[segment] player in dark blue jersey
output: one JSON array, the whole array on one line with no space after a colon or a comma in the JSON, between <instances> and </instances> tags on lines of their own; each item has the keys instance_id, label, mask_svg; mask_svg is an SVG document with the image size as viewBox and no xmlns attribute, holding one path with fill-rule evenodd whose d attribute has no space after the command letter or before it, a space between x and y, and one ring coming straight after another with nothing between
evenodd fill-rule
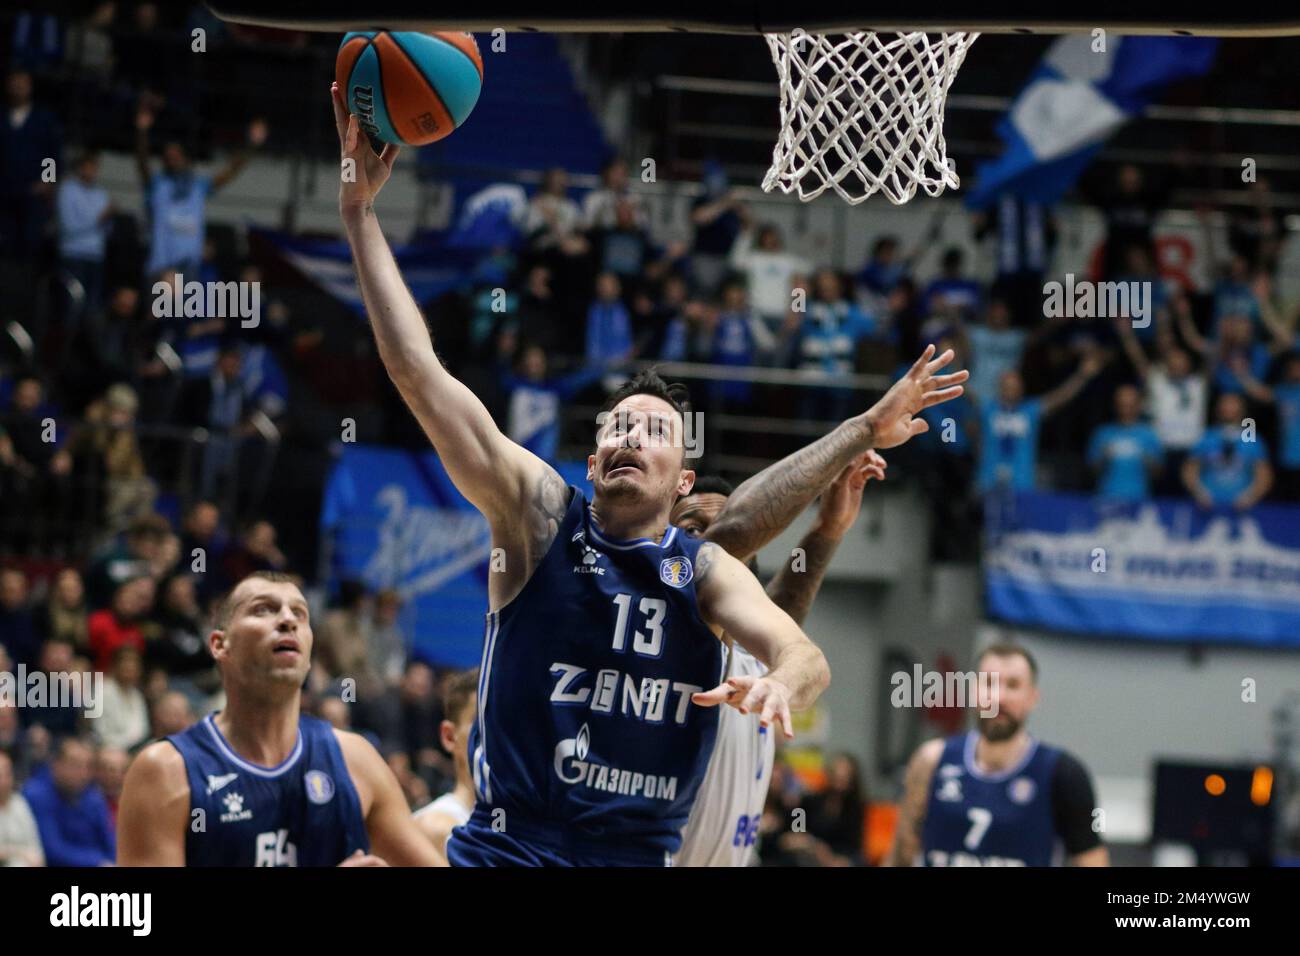
<instances>
[{"instance_id":1,"label":"player in dark blue jersey","mask_svg":"<svg viewBox=\"0 0 1300 956\"><path fill-rule=\"evenodd\" d=\"M1026 649L1010 643L987 647L977 662L978 673L989 675L990 699L979 701L978 730L922 744L909 763L895 843L887 860L888 865L967 866L1108 866L1108 854L1097 832L1095 800L1087 769L1070 753L1047 745L1030 736L1024 724L1039 700L1036 663Z\"/></svg>"},{"instance_id":2,"label":"player in dark blue jersey","mask_svg":"<svg viewBox=\"0 0 1300 956\"><path fill-rule=\"evenodd\" d=\"M663 864L676 849L716 735L716 706L725 703L790 731L790 711L809 706L830 680L824 656L739 561L713 543L690 539L668 523L672 505L693 486L694 472L685 466L685 395L646 374L611 396L588 463L594 498L568 486L550 466L503 435L477 397L441 366L422 315L405 285L377 219L373 200L391 173L396 147L375 154L335 86L332 93L343 161L351 173L340 184L340 209L379 352L390 377L430 439L459 491L487 518L495 554L470 762L478 799L469 823L452 831L447 852L452 865ZM960 393L965 374L938 375L952 353L934 360L932 347L863 420L876 448L892 447L927 429L919 411ZM766 665L768 674L723 680L723 631Z\"/></svg>"},{"instance_id":3,"label":"player in dark blue jersey","mask_svg":"<svg viewBox=\"0 0 1300 956\"><path fill-rule=\"evenodd\" d=\"M184 731L149 745L137 756L126 776L118 812L118 863L141 866L252 866L445 865L445 861L415 825L396 778L374 748L361 736L333 729L327 722L300 713L301 690L310 666L313 639L306 600L290 575L259 571L239 582L222 604L208 642L222 677L227 706Z\"/></svg>"}]
</instances>

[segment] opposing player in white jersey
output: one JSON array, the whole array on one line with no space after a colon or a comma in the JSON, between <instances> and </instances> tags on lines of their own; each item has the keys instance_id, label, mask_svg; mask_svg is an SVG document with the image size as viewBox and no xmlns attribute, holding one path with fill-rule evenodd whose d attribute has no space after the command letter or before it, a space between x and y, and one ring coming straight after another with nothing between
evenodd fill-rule
<instances>
[{"instance_id":1,"label":"opposing player in white jersey","mask_svg":"<svg viewBox=\"0 0 1300 956\"><path fill-rule=\"evenodd\" d=\"M453 788L415 813L416 825L429 837L440 852L445 854L447 840L452 830L468 821L475 803L474 785L468 761L468 740L476 716L479 668L452 673L446 679L442 688L443 718L440 725L440 742L453 758L456 782Z\"/></svg>"},{"instance_id":2,"label":"opposing player in white jersey","mask_svg":"<svg viewBox=\"0 0 1300 956\"><path fill-rule=\"evenodd\" d=\"M803 561L784 564L766 587L774 602L801 623L815 598L835 549L858 515L865 483L873 477L883 481L886 461L873 451L861 449L864 439L852 428L852 420L823 439L755 475L734 492L728 483L718 478L698 478L691 494L678 500L670 520L689 534L714 540L752 567L755 552L783 530L820 492L821 500L816 521L800 542ZM776 741L753 717L733 710L722 712L714 751L683 836L683 844L674 861L677 866L749 866L772 773ZM733 641L729 646L727 677L761 677L767 669ZM859 452L847 465L840 464L846 455Z\"/></svg>"}]
</instances>

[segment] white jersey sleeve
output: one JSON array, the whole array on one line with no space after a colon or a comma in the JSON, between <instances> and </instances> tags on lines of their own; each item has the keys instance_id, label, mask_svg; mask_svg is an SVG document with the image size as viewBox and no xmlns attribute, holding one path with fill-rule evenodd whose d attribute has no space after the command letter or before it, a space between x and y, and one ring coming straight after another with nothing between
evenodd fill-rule
<instances>
[{"instance_id":1,"label":"white jersey sleeve","mask_svg":"<svg viewBox=\"0 0 1300 956\"><path fill-rule=\"evenodd\" d=\"M455 826L461 826L468 822L472 811L472 806L467 806L457 799L453 790L441 796L415 813L416 817L429 813L442 813L455 820Z\"/></svg>"},{"instance_id":2,"label":"white jersey sleeve","mask_svg":"<svg viewBox=\"0 0 1300 956\"><path fill-rule=\"evenodd\" d=\"M761 733L757 714L742 715L733 707L722 704L716 742L705 777L697 794L688 823L683 831L683 843L674 861L675 866L746 866L751 864L760 820L771 778L775 750L774 729ZM768 669L738 645L732 645L727 676L763 676Z\"/></svg>"}]
</instances>

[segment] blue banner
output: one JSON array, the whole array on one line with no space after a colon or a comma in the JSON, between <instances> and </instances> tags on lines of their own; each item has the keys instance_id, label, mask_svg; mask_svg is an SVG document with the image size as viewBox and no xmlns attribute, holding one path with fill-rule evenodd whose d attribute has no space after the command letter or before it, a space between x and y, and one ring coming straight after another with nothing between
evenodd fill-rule
<instances>
[{"instance_id":1,"label":"blue banner","mask_svg":"<svg viewBox=\"0 0 1300 956\"><path fill-rule=\"evenodd\" d=\"M1080 633L1300 647L1300 508L1260 505L1246 514L1203 510L1186 500L1164 500L1124 505L1101 502L1087 496L1025 493L1013 496L990 496L986 502L985 588L988 615L1010 623Z\"/></svg>"},{"instance_id":2,"label":"blue banner","mask_svg":"<svg viewBox=\"0 0 1300 956\"><path fill-rule=\"evenodd\" d=\"M478 665L488 604L487 585L491 544L488 523L457 490L434 450L421 453L346 443L326 485L321 514L322 534L331 546L330 587L347 578L362 580L371 590L394 588L404 600L400 622L416 656L433 664L459 668ZM555 466L565 480L592 493L585 479L585 463L575 462Z\"/></svg>"}]
</instances>

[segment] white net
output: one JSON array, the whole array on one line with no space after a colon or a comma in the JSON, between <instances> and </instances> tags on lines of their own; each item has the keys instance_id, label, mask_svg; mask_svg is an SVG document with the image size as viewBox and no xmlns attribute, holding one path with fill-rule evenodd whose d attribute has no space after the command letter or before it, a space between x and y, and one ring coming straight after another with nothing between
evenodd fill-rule
<instances>
[{"instance_id":1,"label":"white net","mask_svg":"<svg viewBox=\"0 0 1300 956\"><path fill-rule=\"evenodd\" d=\"M910 201L919 186L932 197L961 183L947 156L942 126L948 89L978 33L951 33L931 37L924 33L881 34L864 32L836 35L811 35L798 30L790 34L770 34L766 37L779 75L781 131L762 188L794 192L806 202L831 189L853 205L880 191L895 205Z\"/></svg>"}]
</instances>

